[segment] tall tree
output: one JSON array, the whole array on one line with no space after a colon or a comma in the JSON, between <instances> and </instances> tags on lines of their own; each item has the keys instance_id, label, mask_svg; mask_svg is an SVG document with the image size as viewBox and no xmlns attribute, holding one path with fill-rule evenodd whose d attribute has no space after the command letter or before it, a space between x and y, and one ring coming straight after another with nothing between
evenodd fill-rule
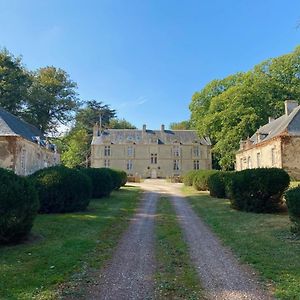
<instances>
[{"instance_id":1,"label":"tall tree","mask_svg":"<svg viewBox=\"0 0 300 300\"><path fill-rule=\"evenodd\" d=\"M69 78L69 75L62 69L51 66L49 67L41 68L32 74L32 84L28 90L29 98L23 115L26 120L40 128L42 131L49 132L55 132L59 125L68 123L74 116L74 112L78 108L79 103L76 90L77 84Z\"/></svg>"},{"instance_id":2,"label":"tall tree","mask_svg":"<svg viewBox=\"0 0 300 300\"><path fill-rule=\"evenodd\" d=\"M232 169L235 161L235 153L239 146L239 141L252 135L259 127L267 122L269 116L276 117L280 116L283 112L283 101L289 99L300 99L300 46L292 53L268 60L256 66L250 71L246 73L239 73L228 77L222 80L216 80L210 83L201 91L194 94L190 107L192 114L192 121L200 135L209 135L213 143L213 152L219 160L220 165L224 169Z\"/></svg>"},{"instance_id":3,"label":"tall tree","mask_svg":"<svg viewBox=\"0 0 300 300\"><path fill-rule=\"evenodd\" d=\"M125 118L120 119L116 118L112 118L114 119L111 119L108 125L108 128L115 129L136 129L136 126L135 126L129 122L124 119Z\"/></svg>"},{"instance_id":4,"label":"tall tree","mask_svg":"<svg viewBox=\"0 0 300 300\"><path fill-rule=\"evenodd\" d=\"M174 122L170 124L170 129L173 130L187 130L192 129L191 123L188 119L188 121Z\"/></svg>"},{"instance_id":5,"label":"tall tree","mask_svg":"<svg viewBox=\"0 0 300 300\"><path fill-rule=\"evenodd\" d=\"M22 64L21 57L15 57L5 49L0 52L0 106L4 108L15 115L19 115L23 107L27 100L27 92L28 88L31 84L31 79L27 71Z\"/></svg>"}]
</instances>

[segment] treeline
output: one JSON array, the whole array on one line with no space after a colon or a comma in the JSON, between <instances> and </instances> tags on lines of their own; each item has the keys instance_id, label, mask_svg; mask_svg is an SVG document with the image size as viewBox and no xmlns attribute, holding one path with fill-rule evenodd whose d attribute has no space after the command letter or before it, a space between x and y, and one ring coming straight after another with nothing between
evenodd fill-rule
<instances>
[{"instance_id":1,"label":"treeline","mask_svg":"<svg viewBox=\"0 0 300 300\"><path fill-rule=\"evenodd\" d=\"M213 143L213 150L215 167L220 167L225 170L233 169L235 160L235 153L239 147L240 140L251 136L262 125L268 122L268 117L276 118L284 113L284 106L283 102L286 100L300 100L300 47L298 47L291 53L275 58L269 59L257 65L251 71L237 73L220 80L213 80L200 91L195 93L190 104L191 118L192 126L197 129L200 135L205 135L210 137Z\"/></svg>"},{"instance_id":2,"label":"treeline","mask_svg":"<svg viewBox=\"0 0 300 300\"><path fill-rule=\"evenodd\" d=\"M52 136L58 132L63 124L71 128L67 134L62 138L55 141L58 145L62 154L62 162L69 167L87 165L90 153L90 144L92 137L92 128L95 122L99 120L100 113L102 117L102 126L110 128L135 128L135 126L123 119L118 119L115 110L110 108L110 106L100 101L80 99L77 89L77 83L72 80L67 72L59 68L52 66L43 67L36 70L28 70L24 65L21 57L16 57L6 49L0 51L0 106L13 114L34 125L39 128L42 132Z\"/></svg>"}]
</instances>

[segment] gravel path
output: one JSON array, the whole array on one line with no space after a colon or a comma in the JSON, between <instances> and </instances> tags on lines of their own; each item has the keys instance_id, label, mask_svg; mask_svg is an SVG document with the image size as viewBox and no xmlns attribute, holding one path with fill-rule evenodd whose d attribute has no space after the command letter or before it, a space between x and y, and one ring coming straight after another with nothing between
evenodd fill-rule
<instances>
[{"instance_id":1,"label":"gravel path","mask_svg":"<svg viewBox=\"0 0 300 300\"><path fill-rule=\"evenodd\" d=\"M231 252L222 246L219 241L211 231L194 212L188 203L180 193L180 185L176 184L169 184L163 181L147 181L141 186L144 188L154 187L158 190L163 191L171 196L171 200L174 205L178 218L183 230L185 237L190 249L190 255L200 277L202 285L205 289L209 299L226 300L230 300L249 299L254 300L273 299L263 291L259 285L256 278L250 273L250 269L241 266Z\"/></svg>"},{"instance_id":2,"label":"gravel path","mask_svg":"<svg viewBox=\"0 0 300 300\"><path fill-rule=\"evenodd\" d=\"M152 299L153 289L153 275L155 270L154 255L154 221L156 209L156 205L159 194L151 192L145 192L141 205L133 219L128 229L121 240L117 249L111 261L101 274L97 285L90 289L86 299L109 299L113 300L138 299Z\"/></svg>"}]
</instances>

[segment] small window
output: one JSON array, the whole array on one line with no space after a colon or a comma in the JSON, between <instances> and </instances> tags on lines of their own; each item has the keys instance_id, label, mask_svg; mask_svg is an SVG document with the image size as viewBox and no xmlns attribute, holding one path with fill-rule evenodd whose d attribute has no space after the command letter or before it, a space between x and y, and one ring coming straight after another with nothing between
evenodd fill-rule
<instances>
[{"instance_id":1,"label":"small window","mask_svg":"<svg viewBox=\"0 0 300 300\"><path fill-rule=\"evenodd\" d=\"M173 146L173 156L178 157L180 156L180 147L176 145L177 146Z\"/></svg>"},{"instance_id":2,"label":"small window","mask_svg":"<svg viewBox=\"0 0 300 300\"><path fill-rule=\"evenodd\" d=\"M110 166L110 160L109 159L105 159L104 162L104 166L105 168L109 168Z\"/></svg>"},{"instance_id":3,"label":"small window","mask_svg":"<svg viewBox=\"0 0 300 300\"><path fill-rule=\"evenodd\" d=\"M110 146L105 146L104 149L104 156L111 156L111 150Z\"/></svg>"},{"instance_id":4,"label":"small window","mask_svg":"<svg viewBox=\"0 0 300 300\"><path fill-rule=\"evenodd\" d=\"M194 157L199 157L200 155L200 147L198 146L194 146L193 149L193 153Z\"/></svg>"},{"instance_id":5,"label":"small window","mask_svg":"<svg viewBox=\"0 0 300 300\"><path fill-rule=\"evenodd\" d=\"M261 166L261 154L259 153L257 153L257 167L260 168Z\"/></svg>"},{"instance_id":6,"label":"small window","mask_svg":"<svg viewBox=\"0 0 300 300\"><path fill-rule=\"evenodd\" d=\"M250 169L252 168L252 165L251 158L252 157L248 156L247 163L247 168Z\"/></svg>"},{"instance_id":7,"label":"small window","mask_svg":"<svg viewBox=\"0 0 300 300\"><path fill-rule=\"evenodd\" d=\"M157 154L155 153L151 153L150 162L152 164L157 164Z\"/></svg>"},{"instance_id":8,"label":"small window","mask_svg":"<svg viewBox=\"0 0 300 300\"><path fill-rule=\"evenodd\" d=\"M200 164L199 160L194 160L194 170L199 170L200 168Z\"/></svg>"},{"instance_id":9,"label":"small window","mask_svg":"<svg viewBox=\"0 0 300 300\"><path fill-rule=\"evenodd\" d=\"M126 169L128 170L132 170L133 166L133 164L132 160L128 160L127 163Z\"/></svg>"},{"instance_id":10,"label":"small window","mask_svg":"<svg viewBox=\"0 0 300 300\"><path fill-rule=\"evenodd\" d=\"M127 154L130 158L131 157L134 155L134 150L133 146L129 146L127 149Z\"/></svg>"},{"instance_id":11,"label":"small window","mask_svg":"<svg viewBox=\"0 0 300 300\"><path fill-rule=\"evenodd\" d=\"M179 160L174 160L173 163L173 170L178 171L176 170L180 170Z\"/></svg>"}]
</instances>

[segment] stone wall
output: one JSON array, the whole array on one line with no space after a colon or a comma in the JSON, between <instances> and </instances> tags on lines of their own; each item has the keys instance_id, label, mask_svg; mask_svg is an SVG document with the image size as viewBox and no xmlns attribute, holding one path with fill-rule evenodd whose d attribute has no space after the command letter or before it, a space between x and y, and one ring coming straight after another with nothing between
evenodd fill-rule
<instances>
[{"instance_id":1,"label":"stone wall","mask_svg":"<svg viewBox=\"0 0 300 300\"><path fill-rule=\"evenodd\" d=\"M293 181L294 180L300 180L300 137L287 136L282 138L282 166L290 175Z\"/></svg>"},{"instance_id":2,"label":"stone wall","mask_svg":"<svg viewBox=\"0 0 300 300\"><path fill-rule=\"evenodd\" d=\"M211 169L211 155L210 146L203 145L199 145L200 153L199 151L199 156L195 156L193 150L194 145L178 145L180 152L180 156L173 156L173 145L160 144L141 144L137 145L133 144L103 144L99 145L92 145L92 150L91 167L105 167L104 161L109 159L109 167L123 170L130 174L140 176L143 178L152 177L157 177L164 178L176 175L181 175L194 168L194 160L199 160L199 165L200 169ZM104 156L104 146L110 146L111 152L111 156ZM157 153L157 164L151 163L151 153ZM174 160L179 160L179 170L173 170ZM127 162L132 159L132 170L127 170ZM128 147L132 147L133 151L132 156L128 156Z\"/></svg>"},{"instance_id":3,"label":"stone wall","mask_svg":"<svg viewBox=\"0 0 300 300\"><path fill-rule=\"evenodd\" d=\"M21 175L27 175L31 174L40 169L51 166L56 165L60 163L60 158L59 154L51 151L34 143L20 137L14 136L9 136L7 137L0 137L0 167L9 169L13 170L16 174Z\"/></svg>"}]
</instances>

